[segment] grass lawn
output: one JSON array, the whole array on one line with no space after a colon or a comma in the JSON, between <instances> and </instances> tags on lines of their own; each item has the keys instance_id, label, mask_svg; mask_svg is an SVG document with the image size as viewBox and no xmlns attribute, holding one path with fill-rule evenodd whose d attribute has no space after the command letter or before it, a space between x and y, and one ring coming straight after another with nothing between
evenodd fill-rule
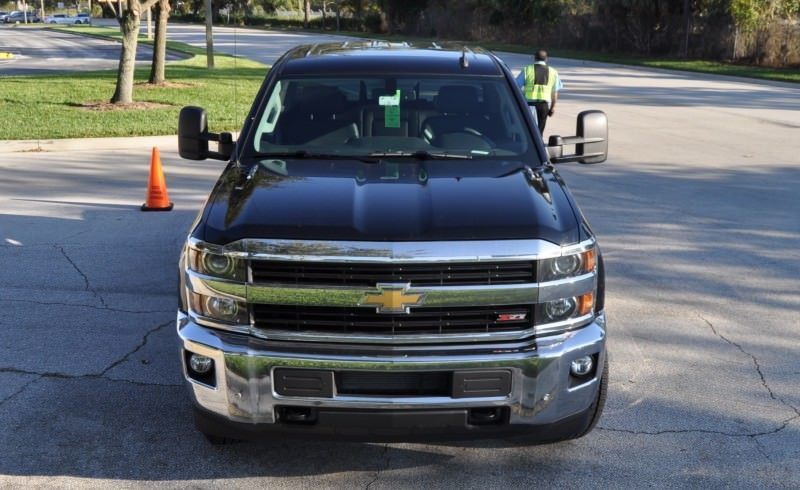
<instances>
[{"instance_id":1,"label":"grass lawn","mask_svg":"<svg viewBox=\"0 0 800 490\"><path fill-rule=\"evenodd\" d=\"M176 134L178 113L184 105L200 105L208 111L210 131L239 131L268 67L260 63L216 54L214 70L205 69L205 51L182 43L169 42L169 47L190 54L188 59L167 63L166 78L172 84L165 87L153 87L146 84L150 69L149 64L137 68L133 100L165 105L143 109L101 110L82 107L82 105L108 101L115 91L116 70L48 75L2 77L0 84L0 140ZM120 36L114 29L94 27L73 27L64 30L108 37Z\"/></svg>"}]
</instances>

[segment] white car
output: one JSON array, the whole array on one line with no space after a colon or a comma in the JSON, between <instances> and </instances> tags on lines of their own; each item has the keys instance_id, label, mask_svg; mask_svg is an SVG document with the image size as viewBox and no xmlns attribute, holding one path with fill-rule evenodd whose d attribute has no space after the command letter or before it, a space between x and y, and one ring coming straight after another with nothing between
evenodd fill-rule
<instances>
[{"instance_id":1,"label":"white car","mask_svg":"<svg viewBox=\"0 0 800 490\"><path fill-rule=\"evenodd\" d=\"M49 24L83 24L85 19L87 25L91 21L87 18L69 16L65 14L54 14L45 18L45 22Z\"/></svg>"}]
</instances>

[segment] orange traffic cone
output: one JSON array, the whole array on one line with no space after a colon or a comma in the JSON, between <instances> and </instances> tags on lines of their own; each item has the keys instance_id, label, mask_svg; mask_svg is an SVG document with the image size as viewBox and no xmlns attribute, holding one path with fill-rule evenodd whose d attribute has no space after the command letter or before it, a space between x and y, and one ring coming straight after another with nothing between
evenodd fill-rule
<instances>
[{"instance_id":1,"label":"orange traffic cone","mask_svg":"<svg viewBox=\"0 0 800 490\"><path fill-rule=\"evenodd\" d=\"M169 201L168 193L158 148L153 146L151 159L150 172L146 201L141 208L142 211L169 211L173 209L173 203Z\"/></svg>"}]
</instances>

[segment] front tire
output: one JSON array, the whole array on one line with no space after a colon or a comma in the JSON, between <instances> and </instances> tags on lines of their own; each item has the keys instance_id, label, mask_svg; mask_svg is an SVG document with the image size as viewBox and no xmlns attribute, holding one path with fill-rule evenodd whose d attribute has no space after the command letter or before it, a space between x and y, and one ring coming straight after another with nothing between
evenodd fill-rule
<instances>
[{"instance_id":1,"label":"front tire","mask_svg":"<svg viewBox=\"0 0 800 490\"><path fill-rule=\"evenodd\" d=\"M603 373L600 379L597 397L587 410L578 417L578 421L568 423L566 428L561 429L563 432L556 433L551 436L538 441L536 444L561 442L576 439L582 438L592 431L600 420L605 404L607 395L609 371L607 353L606 353L604 362Z\"/></svg>"},{"instance_id":2,"label":"front tire","mask_svg":"<svg viewBox=\"0 0 800 490\"><path fill-rule=\"evenodd\" d=\"M607 353L604 363L603 374L601 378L598 392L598 396L595 402L592 406L593 412L585 429L576 436L575 437L576 439L585 436L593 430L601 418L606 401L607 396L609 371Z\"/></svg>"},{"instance_id":3,"label":"front tire","mask_svg":"<svg viewBox=\"0 0 800 490\"><path fill-rule=\"evenodd\" d=\"M205 438L211 445L216 446L222 446L234 444L241 441L231 438L219 436L211 434L203 433Z\"/></svg>"}]
</instances>

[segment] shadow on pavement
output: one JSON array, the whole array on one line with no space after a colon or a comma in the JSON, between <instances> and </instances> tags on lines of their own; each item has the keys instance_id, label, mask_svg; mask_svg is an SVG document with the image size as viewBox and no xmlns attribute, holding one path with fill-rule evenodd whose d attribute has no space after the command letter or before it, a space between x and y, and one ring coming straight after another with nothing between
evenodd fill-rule
<instances>
[{"instance_id":1,"label":"shadow on pavement","mask_svg":"<svg viewBox=\"0 0 800 490\"><path fill-rule=\"evenodd\" d=\"M499 443L429 445L332 443L286 440L213 448L193 429L188 394L181 382L173 325L178 251L199 205L220 168L188 165L171 180L171 192L180 205L171 213L143 215L131 208L141 192L141 170L120 162L99 173L91 161L62 169L34 166L5 171L0 191L17 210L0 213L0 269L5 273L0 298L5 313L0 319L0 385L23 377L24 386L0 398L0 474L18 476L65 476L133 481L189 482L225 478L314 476L313 485L332 486L348 472L365 472L363 485L383 470L392 469L391 485L515 486L589 479L597 485L619 485L621 480L643 485L724 486L760 487L773 478L797 479L772 465L790 465L798 453L788 445L769 449L770 462L756 454L756 434L773 432L792 414L787 405L768 395L748 357L720 339L698 320L698 331L685 330L687 319L659 309L657 320L642 326L636 309L617 311L618 331L627 331L659 356L648 360L664 370L636 385L626 386L635 365L612 363L610 410L597 430L583 440L548 446L510 449ZM609 301L620 303L615 295L632 294L642 303L719 315L721 300L784 318L797 312L796 280L800 265L782 259L795 253L800 235L797 194L800 170L778 165L758 170L734 168L694 177L665 166L659 170L620 168L610 162L604 166L561 168L603 243L609 274ZM762 364L766 371L787 331L766 329L747 341L746 348L763 351ZM793 380L780 364L766 378L781 397ZM80 183L95 191L70 197L69 187ZM800 359L800 346L784 346L786 359ZM30 194L47 198L26 198L20 188L34 181ZM780 432L789 439L798 435L796 424Z\"/></svg>"}]
</instances>

